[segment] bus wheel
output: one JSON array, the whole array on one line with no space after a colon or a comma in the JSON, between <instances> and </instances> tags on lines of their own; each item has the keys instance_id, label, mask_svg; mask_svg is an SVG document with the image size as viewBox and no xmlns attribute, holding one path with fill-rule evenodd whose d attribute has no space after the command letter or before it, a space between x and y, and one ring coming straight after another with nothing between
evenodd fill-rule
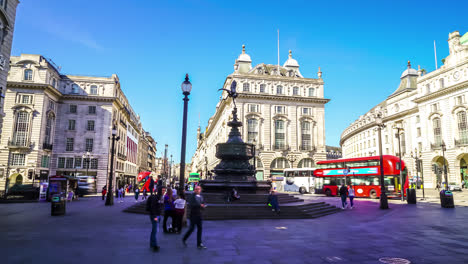
<instances>
[{"instance_id":1,"label":"bus wheel","mask_svg":"<svg viewBox=\"0 0 468 264\"><path fill-rule=\"evenodd\" d=\"M331 194L331 190L330 189L326 189L325 192L326 196L333 196Z\"/></svg>"},{"instance_id":2,"label":"bus wheel","mask_svg":"<svg viewBox=\"0 0 468 264\"><path fill-rule=\"evenodd\" d=\"M372 189L369 194L370 198L375 199L377 198L377 194L376 190Z\"/></svg>"},{"instance_id":3,"label":"bus wheel","mask_svg":"<svg viewBox=\"0 0 468 264\"><path fill-rule=\"evenodd\" d=\"M299 190L299 191L301 194L305 194L306 193L306 189L304 187L300 187Z\"/></svg>"}]
</instances>

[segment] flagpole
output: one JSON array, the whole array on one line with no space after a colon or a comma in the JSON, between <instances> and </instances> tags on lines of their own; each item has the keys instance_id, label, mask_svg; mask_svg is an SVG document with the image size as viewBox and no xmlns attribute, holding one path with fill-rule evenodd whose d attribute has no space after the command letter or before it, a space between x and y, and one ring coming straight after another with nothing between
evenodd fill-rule
<instances>
[{"instance_id":1,"label":"flagpole","mask_svg":"<svg viewBox=\"0 0 468 264\"><path fill-rule=\"evenodd\" d=\"M279 28L278 31L278 48L277 52L278 58L278 65L277 63L278 74L280 75L279 69L280 61L280 50L279 52L280 48L279 35Z\"/></svg>"},{"instance_id":2,"label":"flagpole","mask_svg":"<svg viewBox=\"0 0 468 264\"><path fill-rule=\"evenodd\" d=\"M435 61L435 65L436 71L438 69L437 58L436 47L436 43L434 39L434 49Z\"/></svg>"}]
</instances>

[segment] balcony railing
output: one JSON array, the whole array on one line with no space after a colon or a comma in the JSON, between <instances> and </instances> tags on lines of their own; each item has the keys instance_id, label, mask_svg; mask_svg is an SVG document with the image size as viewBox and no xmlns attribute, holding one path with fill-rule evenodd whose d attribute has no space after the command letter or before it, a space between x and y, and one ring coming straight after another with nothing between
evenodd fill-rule
<instances>
[{"instance_id":1,"label":"balcony railing","mask_svg":"<svg viewBox=\"0 0 468 264\"><path fill-rule=\"evenodd\" d=\"M127 156L121 153L117 153L117 157L121 159L126 160Z\"/></svg>"},{"instance_id":2,"label":"balcony railing","mask_svg":"<svg viewBox=\"0 0 468 264\"><path fill-rule=\"evenodd\" d=\"M441 145L441 143L434 143L436 144L432 143L431 144L431 150L437 150L442 148Z\"/></svg>"},{"instance_id":3,"label":"balcony railing","mask_svg":"<svg viewBox=\"0 0 468 264\"><path fill-rule=\"evenodd\" d=\"M288 145L274 145L273 148L275 150L280 150L285 151L283 150L288 150L290 149Z\"/></svg>"},{"instance_id":4,"label":"balcony railing","mask_svg":"<svg viewBox=\"0 0 468 264\"><path fill-rule=\"evenodd\" d=\"M459 139L455 139L455 146L461 146L468 145L468 138L463 138Z\"/></svg>"},{"instance_id":5,"label":"balcony railing","mask_svg":"<svg viewBox=\"0 0 468 264\"><path fill-rule=\"evenodd\" d=\"M52 150L53 148L53 144L45 143L43 143L43 149L46 150Z\"/></svg>"},{"instance_id":6,"label":"balcony railing","mask_svg":"<svg viewBox=\"0 0 468 264\"><path fill-rule=\"evenodd\" d=\"M30 148L31 146L31 142L28 140L8 140L8 147L13 148Z\"/></svg>"}]
</instances>

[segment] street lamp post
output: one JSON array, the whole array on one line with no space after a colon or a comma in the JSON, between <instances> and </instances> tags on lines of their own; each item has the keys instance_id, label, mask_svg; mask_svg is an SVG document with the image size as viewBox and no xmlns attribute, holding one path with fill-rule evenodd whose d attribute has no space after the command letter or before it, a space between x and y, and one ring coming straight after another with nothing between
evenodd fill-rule
<instances>
[{"instance_id":1,"label":"street lamp post","mask_svg":"<svg viewBox=\"0 0 468 264\"><path fill-rule=\"evenodd\" d=\"M90 161L93 157L91 153L90 152L86 152L86 153L82 155L83 160L83 164L84 164L86 160L86 176L89 176L89 173ZM75 176L76 178L76 175Z\"/></svg>"},{"instance_id":2,"label":"street lamp post","mask_svg":"<svg viewBox=\"0 0 468 264\"><path fill-rule=\"evenodd\" d=\"M184 97L183 102L184 100L183 121L182 136L181 153L180 172L179 183L180 193L183 193L185 184L185 166L186 144L187 123L187 119L188 101L189 101L188 94L189 96L192 88L192 84L190 83L188 74L186 74L185 80L182 84L181 86L183 93Z\"/></svg>"},{"instance_id":3,"label":"street lamp post","mask_svg":"<svg viewBox=\"0 0 468 264\"><path fill-rule=\"evenodd\" d=\"M425 199L424 182L422 166L422 161L421 159L422 153L415 148L414 153L412 151L411 156L411 157L415 159L416 169L417 180L416 184L416 188L417 190L417 185L419 181L419 176L418 172L421 172L422 183L421 186L423 194L423 199Z\"/></svg>"},{"instance_id":4,"label":"street lamp post","mask_svg":"<svg viewBox=\"0 0 468 264\"><path fill-rule=\"evenodd\" d=\"M402 170L402 160L401 155L402 157L401 149L400 132L405 130L403 128L395 125L393 128L397 130L397 133L394 135L397 137L398 141L399 154L399 158L400 184L400 189L401 201L404 201L404 192L403 187L404 189Z\"/></svg>"},{"instance_id":5,"label":"street lamp post","mask_svg":"<svg viewBox=\"0 0 468 264\"><path fill-rule=\"evenodd\" d=\"M115 142L116 141L120 140L120 136L116 136L117 134L117 129L114 127L112 130L112 134L111 153L111 157L110 166L109 177L108 190L105 204L106 206L110 206L114 204L112 191L113 189L112 185L113 181L113 174L114 158L115 152L114 154Z\"/></svg>"},{"instance_id":6,"label":"street lamp post","mask_svg":"<svg viewBox=\"0 0 468 264\"><path fill-rule=\"evenodd\" d=\"M376 116L375 120L378 128L379 146L380 162L380 183L381 187L380 204L380 209L389 209L388 202L385 190L384 175L383 163L382 142L381 130L385 127L385 124L383 124L382 114L379 112Z\"/></svg>"},{"instance_id":7,"label":"street lamp post","mask_svg":"<svg viewBox=\"0 0 468 264\"><path fill-rule=\"evenodd\" d=\"M445 180L445 189L446 191L450 190L448 188L448 181L447 170L447 166L445 156L446 146L444 142L445 141L442 141L441 146L443 154L444 166L443 165Z\"/></svg>"}]
</instances>

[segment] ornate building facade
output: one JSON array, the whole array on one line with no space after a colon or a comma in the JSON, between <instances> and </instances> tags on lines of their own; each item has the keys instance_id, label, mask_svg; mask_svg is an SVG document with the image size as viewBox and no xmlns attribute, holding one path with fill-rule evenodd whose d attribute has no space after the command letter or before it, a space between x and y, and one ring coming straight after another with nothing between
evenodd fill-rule
<instances>
[{"instance_id":1,"label":"ornate building facade","mask_svg":"<svg viewBox=\"0 0 468 264\"><path fill-rule=\"evenodd\" d=\"M409 175L414 179L416 175L415 157L421 158L423 163L422 170L424 177L424 185L429 188L435 187L437 182L443 182L442 167L447 164L449 182L461 183L462 179L468 180L468 130L467 115L468 105L467 101L468 93L468 32L461 36L458 31L449 34L449 56L442 60L444 65L432 72L428 73L423 69L413 69L408 61L408 68L401 74L399 87L385 100L360 117L342 132L341 143L344 158L378 155L379 142L377 136L375 118L376 114L381 113L386 126L382 131L383 153L394 155L399 153L401 148L402 159L406 162ZM398 141L398 128L400 128L400 145ZM444 144L445 150L441 151Z\"/></svg>"},{"instance_id":2,"label":"ornate building facade","mask_svg":"<svg viewBox=\"0 0 468 264\"><path fill-rule=\"evenodd\" d=\"M326 160L324 114L324 106L330 99L324 99L324 84L320 70L317 79L304 78L300 72L298 63L289 51L289 57L283 66L266 64L262 63L252 67L251 57L245 53L245 45L234 65L234 72L226 78L223 88L230 89L231 82L236 81L238 96L236 100L239 118L243 123L241 134L244 141L256 145L256 157L257 179L263 180L282 173L285 168L298 167L312 167L317 161ZM216 157L216 144L226 141L229 131L227 123L232 118L231 113L234 106L232 100L224 93L216 106L216 112L209 120L204 134L199 127L197 135L197 149L192 159L191 171L200 173L203 178L210 178L212 169L220 162Z\"/></svg>"}]
</instances>

